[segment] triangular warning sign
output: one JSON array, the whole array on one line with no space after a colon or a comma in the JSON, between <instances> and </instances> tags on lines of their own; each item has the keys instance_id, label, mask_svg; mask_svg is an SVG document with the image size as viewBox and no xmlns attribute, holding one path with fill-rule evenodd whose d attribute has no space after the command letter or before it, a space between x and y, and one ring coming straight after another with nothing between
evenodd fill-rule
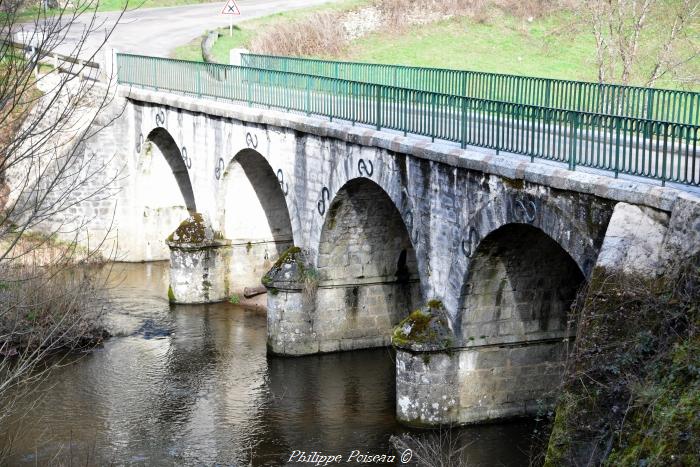
<instances>
[{"instance_id":1,"label":"triangular warning sign","mask_svg":"<svg viewBox=\"0 0 700 467\"><path fill-rule=\"evenodd\" d=\"M221 14L234 15L240 15L241 13L237 5L234 0L227 0L227 2L224 7L221 13Z\"/></svg>"}]
</instances>

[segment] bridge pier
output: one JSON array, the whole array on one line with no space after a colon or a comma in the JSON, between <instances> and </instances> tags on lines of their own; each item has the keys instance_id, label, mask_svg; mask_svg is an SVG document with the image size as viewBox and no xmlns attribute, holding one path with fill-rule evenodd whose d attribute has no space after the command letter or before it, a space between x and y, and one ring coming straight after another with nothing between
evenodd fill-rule
<instances>
[{"instance_id":1,"label":"bridge pier","mask_svg":"<svg viewBox=\"0 0 700 467\"><path fill-rule=\"evenodd\" d=\"M269 271L262 278L263 285L268 289L267 298L267 345L268 353L275 355L285 355L292 356L319 353L319 342L317 334L314 332L312 284L307 284L307 278L312 270L303 251L297 247L291 247L281 255Z\"/></svg>"},{"instance_id":2,"label":"bridge pier","mask_svg":"<svg viewBox=\"0 0 700 467\"><path fill-rule=\"evenodd\" d=\"M568 323L568 312L579 288L585 279L579 267L563 248L539 229L526 224L507 224L483 238L469 258L469 266L459 303L460 308L455 321L444 320L454 327L455 338L435 343L433 334L424 335L405 332L411 329L412 322L399 324L394 334L394 344L397 348L397 418L406 425L419 426L478 423L492 420L534 415L551 404L552 393L560 382L569 338L575 336L575 327ZM413 314L408 318L418 318L418 323L413 325L420 328L420 315Z\"/></svg>"},{"instance_id":3,"label":"bridge pier","mask_svg":"<svg viewBox=\"0 0 700 467\"><path fill-rule=\"evenodd\" d=\"M553 391L559 383L563 370L563 360L567 344L560 340L534 344L491 346L473 349L415 350L409 345L396 348L396 380L397 420L406 425L416 427L433 427L442 425L479 423L494 420L535 415L538 411L551 405Z\"/></svg>"},{"instance_id":4,"label":"bridge pier","mask_svg":"<svg viewBox=\"0 0 700 467\"><path fill-rule=\"evenodd\" d=\"M223 239L216 238L211 228L204 220L201 214L195 213L180 224L166 242L170 250L170 285L168 291L169 302L186 304L219 302L227 299L229 295L227 282L230 259L230 241Z\"/></svg>"}]
</instances>

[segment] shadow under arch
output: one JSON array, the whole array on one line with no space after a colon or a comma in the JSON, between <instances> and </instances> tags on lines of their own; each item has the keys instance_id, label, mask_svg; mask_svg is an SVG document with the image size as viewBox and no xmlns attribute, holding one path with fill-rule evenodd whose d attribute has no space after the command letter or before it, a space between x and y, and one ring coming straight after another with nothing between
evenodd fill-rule
<instances>
[{"instance_id":1,"label":"shadow under arch","mask_svg":"<svg viewBox=\"0 0 700 467\"><path fill-rule=\"evenodd\" d=\"M569 339L575 336L575 325L569 323L569 311L579 289L586 279L579 266L563 247L541 229L524 223L508 223L491 232L478 243L471 260L460 299L459 320L455 329L461 349L459 375L460 395L460 421L469 422L534 415L552 403L554 392L561 381Z\"/></svg>"},{"instance_id":2,"label":"shadow under arch","mask_svg":"<svg viewBox=\"0 0 700 467\"><path fill-rule=\"evenodd\" d=\"M476 343L492 343L521 342L560 338L571 333L572 329L567 329L568 313L577 293L586 280L577 262L553 239L539 228L520 223L508 223L491 232L479 242L471 259L459 300L459 330L463 340Z\"/></svg>"},{"instance_id":3,"label":"shadow under arch","mask_svg":"<svg viewBox=\"0 0 700 467\"><path fill-rule=\"evenodd\" d=\"M224 172L222 190L223 202L219 211L219 221L224 237L232 241L231 274L232 291L239 293L246 287L258 287L262 276L266 273L280 254L294 244L293 231L286 200L286 196L275 173L266 158L253 149L242 149L232 159Z\"/></svg>"},{"instance_id":4,"label":"shadow under arch","mask_svg":"<svg viewBox=\"0 0 700 467\"><path fill-rule=\"evenodd\" d=\"M158 127L152 130L147 136L146 141L150 141L156 145L170 167L175 178L183 198L187 210L192 213L197 211L195 198L187 166L180 149L170 134L166 129Z\"/></svg>"},{"instance_id":5,"label":"shadow under arch","mask_svg":"<svg viewBox=\"0 0 700 467\"><path fill-rule=\"evenodd\" d=\"M349 181L340 188L330 204L321 230L317 262L319 281L315 305L315 330L322 338L322 351L345 350L390 345L392 328L421 303L421 287L415 251L405 224L397 208L387 193L375 182L366 178L357 178Z\"/></svg>"}]
</instances>

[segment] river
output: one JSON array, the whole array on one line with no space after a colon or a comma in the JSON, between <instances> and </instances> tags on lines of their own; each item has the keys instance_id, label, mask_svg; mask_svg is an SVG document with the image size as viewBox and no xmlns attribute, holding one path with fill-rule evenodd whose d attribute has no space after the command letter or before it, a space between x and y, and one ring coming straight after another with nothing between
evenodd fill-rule
<instances>
[{"instance_id":1,"label":"river","mask_svg":"<svg viewBox=\"0 0 700 467\"><path fill-rule=\"evenodd\" d=\"M66 362L43 382L33 401L19 410L26 415L5 427L16 434L9 465L58 463L68 465L285 465L294 450L348 456L353 450L375 454L392 453L389 436L406 432L395 420L394 360L390 348L295 358L267 357L266 352L266 318L264 312L244 309L227 303L212 305L172 306L167 302L168 263L117 264L111 276L112 286L106 319L112 337L102 346ZM526 465L533 423L524 421L463 428L452 438L466 447L462 453L472 465Z\"/></svg>"}]
</instances>

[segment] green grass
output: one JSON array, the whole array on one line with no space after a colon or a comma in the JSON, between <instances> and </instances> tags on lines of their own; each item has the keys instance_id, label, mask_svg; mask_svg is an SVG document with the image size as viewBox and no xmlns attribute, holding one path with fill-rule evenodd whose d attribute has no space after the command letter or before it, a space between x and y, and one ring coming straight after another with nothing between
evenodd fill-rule
<instances>
[{"instance_id":1,"label":"green grass","mask_svg":"<svg viewBox=\"0 0 700 467\"><path fill-rule=\"evenodd\" d=\"M371 34L351 43L345 55L324 58L394 64L461 69L574 80L597 81L597 67L595 61L595 44L588 26L580 23L573 13L562 11L529 21L496 11L489 19L480 21L464 17L458 17L427 25L409 27L399 32L389 31ZM269 16L241 23L230 38L227 28L220 31L222 35L213 47L213 54L220 63L228 63L229 48L248 47L254 37L280 22L300 19L312 12L330 8L347 10L369 2L357 0ZM176 50L174 57L192 60L202 60L200 39ZM655 28L647 32L648 42L643 45L644 50L654 49L663 36L664 20L657 20ZM684 66L684 75L700 76L700 60L694 60ZM679 88L678 84L667 79L656 82L658 87ZM653 65L647 58L647 63L642 62L640 68L646 76ZM652 53L642 53L642 57L653 57ZM691 90L700 90L696 84Z\"/></svg>"},{"instance_id":2,"label":"green grass","mask_svg":"<svg viewBox=\"0 0 700 467\"><path fill-rule=\"evenodd\" d=\"M440 22L428 27L412 27L400 34L375 33L354 42L351 48L349 58L353 60L385 63L461 69L556 78L581 79L593 78L590 63L594 46L592 38L585 34L568 32L556 33L560 26L569 19L567 14L559 14L542 19L538 19L530 23L508 16L502 16L487 23L478 23L464 17ZM561 48L563 42L568 45Z\"/></svg>"},{"instance_id":3,"label":"green grass","mask_svg":"<svg viewBox=\"0 0 700 467\"><path fill-rule=\"evenodd\" d=\"M212 48L212 53L219 63L229 63L229 50L235 48L248 47L253 38L267 29L281 23L299 20L313 13L337 11L349 11L368 4L370 0L343 0L332 3L289 11L244 21L233 27L233 36L229 35L229 27L219 29L220 36ZM179 47L173 52L172 57L180 59L202 61L201 46L202 39L199 38L186 45Z\"/></svg>"},{"instance_id":4,"label":"green grass","mask_svg":"<svg viewBox=\"0 0 700 467\"><path fill-rule=\"evenodd\" d=\"M418 26L410 28L400 34L376 33L357 40L352 45L348 58L352 60L393 64L462 69L499 73L576 80L597 81L597 67L595 61L595 42L588 28L575 26L575 18L571 13L561 12L529 22L503 14L482 24L467 18L457 18L437 23L430 27ZM700 76L700 59L686 64L686 74ZM659 80L657 87L678 87L669 80ZM651 70L652 62L642 63L640 70ZM661 36L651 32L648 36L656 38ZM652 47L657 44L647 44Z\"/></svg>"}]
</instances>

